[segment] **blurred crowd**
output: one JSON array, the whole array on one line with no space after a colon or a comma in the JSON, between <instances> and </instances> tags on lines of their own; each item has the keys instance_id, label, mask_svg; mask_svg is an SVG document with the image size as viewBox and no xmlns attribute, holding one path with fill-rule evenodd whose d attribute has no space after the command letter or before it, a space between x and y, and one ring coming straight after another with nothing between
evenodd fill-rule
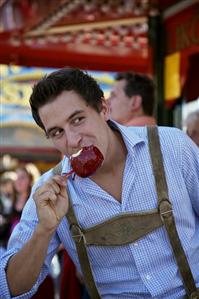
<instances>
[{"instance_id":1,"label":"blurred crowd","mask_svg":"<svg viewBox=\"0 0 199 299\"><path fill-rule=\"evenodd\" d=\"M6 250L9 238L12 232L17 224L20 220L22 212L26 202L28 199L33 185L40 176L40 172L36 166L32 163L25 164L18 164L14 170L7 170L1 171L0 180L0 253ZM44 298L48 293L48 298L54 299L57 285L56 279L60 273L60 264L58 259L56 255L52 263L52 273L46 278L36 294L31 299L40 299Z\"/></svg>"},{"instance_id":2,"label":"blurred crowd","mask_svg":"<svg viewBox=\"0 0 199 299\"><path fill-rule=\"evenodd\" d=\"M10 235L17 223L19 222L23 208L29 196L32 186L37 179L40 175L39 171L35 165L31 163L24 165L18 165L16 169L11 171L7 170L3 171L0 177L0 237L0 242L1 250L5 249Z\"/></svg>"}]
</instances>

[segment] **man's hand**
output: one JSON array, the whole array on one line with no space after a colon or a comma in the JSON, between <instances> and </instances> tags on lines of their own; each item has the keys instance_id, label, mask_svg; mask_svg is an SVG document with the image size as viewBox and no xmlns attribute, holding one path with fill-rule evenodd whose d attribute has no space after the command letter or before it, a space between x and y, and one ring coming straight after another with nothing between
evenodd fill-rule
<instances>
[{"instance_id":1,"label":"man's hand","mask_svg":"<svg viewBox=\"0 0 199 299\"><path fill-rule=\"evenodd\" d=\"M37 189L33 196L34 200L36 204L39 223L40 227L47 231L54 231L59 224L61 220L67 212L69 205L68 196L66 190L66 178L56 175L47 181L44 185Z\"/></svg>"}]
</instances>

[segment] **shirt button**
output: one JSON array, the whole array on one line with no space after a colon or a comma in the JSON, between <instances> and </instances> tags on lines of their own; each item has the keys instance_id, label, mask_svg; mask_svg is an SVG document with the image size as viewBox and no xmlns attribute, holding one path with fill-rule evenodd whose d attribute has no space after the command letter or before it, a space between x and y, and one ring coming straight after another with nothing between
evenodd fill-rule
<instances>
[{"instance_id":1,"label":"shirt button","mask_svg":"<svg viewBox=\"0 0 199 299\"><path fill-rule=\"evenodd\" d=\"M138 246L138 243L136 242L134 242L134 246Z\"/></svg>"},{"instance_id":2,"label":"shirt button","mask_svg":"<svg viewBox=\"0 0 199 299\"><path fill-rule=\"evenodd\" d=\"M151 278L151 276L147 274L146 277L147 280L150 280Z\"/></svg>"}]
</instances>

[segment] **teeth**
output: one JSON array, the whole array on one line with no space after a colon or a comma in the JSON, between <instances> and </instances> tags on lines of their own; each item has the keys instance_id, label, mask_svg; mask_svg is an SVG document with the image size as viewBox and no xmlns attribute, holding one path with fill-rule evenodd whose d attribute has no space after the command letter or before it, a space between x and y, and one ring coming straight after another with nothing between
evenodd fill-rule
<instances>
[{"instance_id":1,"label":"teeth","mask_svg":"<svg viewBox=\"0 0 199 299\"><path fill-rule=\"evenodd\" d=\"M74 157L72 158L79 156L81 153L83 149L81 149L76 153L75 153L70 157Z\"/></svg>"}]
</instances>

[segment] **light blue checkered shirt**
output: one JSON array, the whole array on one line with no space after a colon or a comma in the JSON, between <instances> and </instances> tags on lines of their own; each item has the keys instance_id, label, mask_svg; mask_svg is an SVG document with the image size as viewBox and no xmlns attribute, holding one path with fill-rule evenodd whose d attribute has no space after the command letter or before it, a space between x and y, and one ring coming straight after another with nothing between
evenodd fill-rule
<instances>
[{"instance_id":1,"label":"light blue checkered shirt","mask_svg":"<svg viewBox=\"0 0 199 299\"><path fill-rule=\"evenodd\" d=\"M101 296L106 299L148 298L171 299L181 298L185 293L180 275L174 259L165 228L161 227L134 243L125 246L113 247L103 247L89 246L88 252L95 279ZM122 212L139 212L157 208L157 197L149 153L146 127L125 127L118 125L118 128L122 134L128 151L123 178L122 197L121 204L89 178L83 179L76 176L73 182L70 178L68 183L72 196L74 209L80 224L84 228L94 225ZM178 232L196 282L199 288L199 149L182 131L172 128L160 127L159 131L166 175L169 188L169 195L172 202ZM30 238L37 223L36 208L31 196L23 212L21 221L14 231L10 240L8 250L1 258L0 275L0 299L11 298L5 277L4 269L10 257L21 248L26 241ZM36 284L29 292L16 298L28 298L32 296L47 273L52 259L60 243L62 243L72 258L78 269L81 272L74 244L70 234L66 218L64 218L50 243L44 266ZM52 175L52 170L41 177L35 188L39 186ZM63 169L65 173L70 166L66 157L63 161Z\"/></svg>"}]
</instances>

